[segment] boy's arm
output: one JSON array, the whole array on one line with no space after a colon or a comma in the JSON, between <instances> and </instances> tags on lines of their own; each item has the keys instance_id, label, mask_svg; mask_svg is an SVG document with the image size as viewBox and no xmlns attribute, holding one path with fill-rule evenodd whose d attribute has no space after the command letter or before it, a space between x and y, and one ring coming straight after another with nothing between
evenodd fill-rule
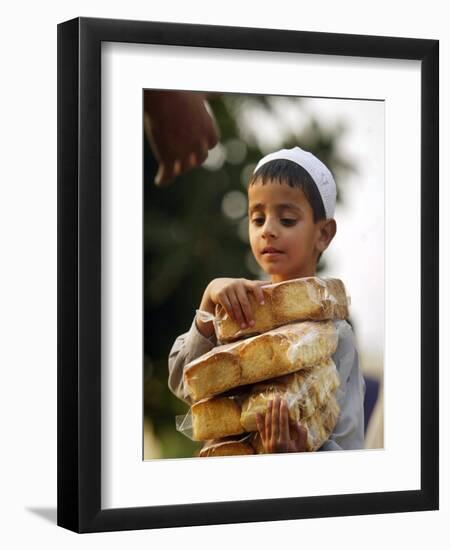
<instances>
[{"instance_id":1,"label":"boy's arm","mask_svg":"<svg viewBox=\"0 0 450 550\"><path fill-rule=\"evenodd\" d=\"M338 393L338 401L340 408L340 416L331 436L321 447L319 451L339 450L364 449L364 406L365 383L360 371L358 354L355 346L353 333L349 323L340 321L338 326L339 342L338 348L333 356L340 378L341 383Z\"/></svg>"},{"instance_id":2,"label":"boy's arm","mask_svg":"<svg viewBox=\"0 0 450 550\"><path fill-rule=\"evenodd\" d=\"M183 376L184 368L189 362L206 353L216 346L217 343L214 331L209 338L202 335L197 326L195 317L189 331L179 336L174 343L169 354L168 365L169 372L168 385L169 389L180 399L191 405L193 401L185 394L183 382Z\"/></svg>"},{"instance_id":3,"label":"boy's arm","mask_svg":"<svg viewBox=\"0 0 450 550\"><path fill-rule=\"evenodd\" d=\"M247 294L249 292L253 292L255 296L261 303L265 300L261 287L268 283L261 281L251 281L244 279L217 278L209 283L203 294L199 309L214 315L216 304L221 304L233 320L238 320L241 325L245 321L243 328L254 321ZM191 361L211 350L217 343L213 322L203 322L196 317L189 331L178 337L173 346L169 355L169 376L168 387L177 397L191 405L191 400L184 390L183 379L184 367Z\"/></svg>"}]
</instances>

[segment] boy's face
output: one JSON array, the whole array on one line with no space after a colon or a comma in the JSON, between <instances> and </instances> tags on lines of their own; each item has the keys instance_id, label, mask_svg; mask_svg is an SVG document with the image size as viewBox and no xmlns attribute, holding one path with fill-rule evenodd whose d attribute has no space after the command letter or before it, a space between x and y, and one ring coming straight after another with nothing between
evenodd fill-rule
<instances>
[{"instance_id":1,"label":"boy's face","mask_svg":"<svg viewBox=\"0 0 450 550\"><path fill-rule=\"evenodd\" d=\"M252 251L256 260L263 270L270 275L273 283L290 279L315 275L318 254L322 251L321 244L321 222L314 224L312 207L301 189L276 182L263 184L256 182L248 188L249 210L249 234Z\"/></svg>"}]
</instances>

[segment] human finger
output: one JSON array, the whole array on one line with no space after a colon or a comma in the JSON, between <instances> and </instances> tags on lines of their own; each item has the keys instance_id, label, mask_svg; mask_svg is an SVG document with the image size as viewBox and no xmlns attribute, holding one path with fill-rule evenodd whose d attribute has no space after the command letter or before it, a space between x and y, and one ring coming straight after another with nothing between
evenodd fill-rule
<instances>
[{"instance_id":1,"label":"human finger","mask_svg":"<svg viewBox=\"0 0 450 550\"><path fill-rule=\"evenodd\" d=\"M261 305L264 305L265 301L265 297L263 292L262 287L263 286L267 284L267 282L259 281L261 282L252 282L250 286L250 289L253 293L257 302Z\"/></svg>"},{"instance_id":2,"label":"human finger","mask_svg":"<svg viewBox=\"0 0 450 550\"><path fill-rule=\"evenodd\" d=\"M191 152L188 157L188 164L190 167L194 167L198 164L196 152Z\"/></svg>"},{"instance_id":3,"label":"human finger","mask_svg":"<svg viewBox=\"0 0 450 550\"><path fill-rule=\"evenodd\" d=\"M172 173L174 177L178 176L181 172L182 168L182 164L180 160L178 159L176 159L173 165L172 172Z\"/></svg>"},{"instance_id":4,"label":"human finger","mask_svg":"<svg viewBox=\"0 0 450 550\"><path fill-rule=\"evenodd\" d=\"M269 440L272 438L272 419L273 405L273 401L269 400L265 417L265 431L266 439Z\"/></svg>"},{"instance_id":5,"label":"human finger","mask_svg":"<svg viewBox=\"0 0 450 550\"><path fill-rule=\"evenodd\" d=\"M201 145L197 150L197 155L199 163L200 164L201 164L205 161L208 156L208 151L216 144L212 145L211 145L209 141L203 140Z\"/></svg>"},{"instance_id":6,"label":"human finger","mask_svg":"<svg viewBox=\"0 0 450 550\"><path fill-rule=\"evenodd\" d=\"M183 174L190 171L192 169L198 165L198 163L197 156L195 152L191 152L184 156L183 158L180 162L180 171L178 175Z\"/></svg>"},{"instance_id":7,"label":"human finger","mask_svg":"<svg viewBox=\"0 0 450 550\"><path fill-rule=\"evenodd\" d=\"M165 163L160 163L157 174L154 181L157 186L163 186L168 184L172 180L174 176L173 171L173 165L171 164L169 165Z\"/></svg>"},{"instance_id":8,"label":"human finger","mask_svg":"<svg viewBox=\"0 0 450 550\"><path fill-rule=\"evenodd\" d=\"M280 407L280 439L286 443L289 441L290 437L289 425L288 408L285 400L281 398Z\"/></svg>"},{"instance_id":9,"label":"human finger","mask_svg":"<svg viewBox=\"0 0 450 550\"><path fill-rule=\"evenodd\" d=\"M274 441L278 441L280 433L279 428L279 421L280 417L279 412L279 408L280 404L278 395L277 397L276 395L274 401L273 406L272 417L271 436Z\"/></svg>"},{"instance_id":10,"label":"human finger","mask_svg":"<svg viewBox=\"0 0 450 550\"><path fill-rule=\"evenodd\" d=\"M155 185L160 186L164 184L162 183L164 179L165 168L163 164L160 164L156 175L154 179L154 181Z\"/></svg>"},{"instance_id":11,"label":"human finger","mask_svg":"<svg viewBox=\"0 0 450 550\"><path fill-rule=\"evenodd\" d=\"M188 153L183 162L183 170L186 171L196 167L201 166L206 159L208 155L208 148L206 142L204 142L200 145L194 147L192 151Z\"/></svg>"},{"instance_id":12,"label":"human finger","mask_svg":"<svg viewBox=\"0 0 450 550\"><path fill-rule=\"evenodd\" d=\"M256 420L257 428L264 443L265 439L265 430L264 421L261 413L257 413L256 416Z\"/></svg>"},{"instance_id":13,"label":"human finger","mask_svg":"<svg viewBox=\"0 0 450 550\"><path fill-rule=\"evenodd\" d=\"M232 308L233 314L232 318L243 329L247 327L247 324L241 306L239 298L234 289L230 289L227 293Z\"/></svg>"},{"instance_id":14,"label":"human finger","mask_svg":"<svg viewBox=\"0 0 450 550\"><path fill-rule=\"evenodd\" d=\"M246 286L241 285L236 288L236 293L247 325L251 326L255 325L253 317L254 317L250 304L248 297L247 292Z\"/></svg>"},{"instance_id":15,"label":"human finger","mask_svg":"<svg viewBox=\"0 0 450 550\"><path fill-rule=\"evenodd\" d=\"M198 167L202 165L204 163L208 156L208 149L200 149L202 150L197 150L195 154L195 163L192 167Z\"/></svg>"},{"instance_id":16,"label":"human finger","mask_svg":"<svg viewBox=\"0 0 450 550\"><path fill-rule=\"evenodd\" d=\"M186 153L184 156L179 159L179 167L180 165L179 174L177 175L183 174L187 172L193 168L196 164L196 159L194 155L193 157L193 153Z\"/></svg>"},{"instance_id":17,"label":"human finger","mask_svg":"<svg viewBox=\"0 0 450 550\"><path fill-rule=\"evenodd\" d=\"M219 300L219 305L223 307L225 309L226 313L230 319L233 319L234 317L232 305L227 294L225 293L221 293L218 298Z\"/></svg>"}]
</instances>

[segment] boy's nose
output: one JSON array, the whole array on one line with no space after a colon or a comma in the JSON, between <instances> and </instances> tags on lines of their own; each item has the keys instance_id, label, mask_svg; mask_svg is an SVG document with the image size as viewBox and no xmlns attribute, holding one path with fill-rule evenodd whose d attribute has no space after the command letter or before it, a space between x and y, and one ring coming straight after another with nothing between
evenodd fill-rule
<instances>
[{"instance_id":1,"label":"boy's nose","mask_svg":"<svg viewBox=\"0 0 450 550\"><path fill-rule=\"evenodd\" d=\"M276 237L276 231L272 224L267 224L263 227L263 231L262 235L264 238L271 237L273 238Z\"/></svg>"}]
</instances>

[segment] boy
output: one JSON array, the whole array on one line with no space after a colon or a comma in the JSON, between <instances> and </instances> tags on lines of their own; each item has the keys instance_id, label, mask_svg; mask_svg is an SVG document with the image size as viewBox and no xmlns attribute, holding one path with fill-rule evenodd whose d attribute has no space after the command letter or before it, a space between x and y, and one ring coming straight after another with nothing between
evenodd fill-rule
<instances>
[{"instance_id":1,"label":"boy","mask_svg":"<svg viewBox=\"0 0 450 550\"><path fill-rule=\"evenodd\" d=\"M262 158L255 169L248 186L249 220L249 232L251 248L256 261L270 277L270 283L275 283L302 277L315 276L318 261L336 234L336 223L333 217L336 200L336 187L332 174L324 164L312 154L295 147L272 153ZM341 412L333 433L319 450L363 449L364 439L364 419L363 406L365 386L360 370L352 329L346 321L335 320L338 333L338 346L333 358L340 377L339 403ZM254 324L247 294L252 293L261 304L264 299L261 287L269 282L240 279L220 278L212 280L205 290L199 309L214 314L216 304L222 304L229 316L244 328ZM169 356L169 387L176 396L190 404L190 399L184 392L182 376L186 364L218 345L212 322L207 323L195 318L189 332L177 337ZM266 416L257 415L257 425L265 452L300 452L305 450L306 430L299 424L290 422L286 402L277 397L268 404Z\"/></svg>"}]
</instances>

